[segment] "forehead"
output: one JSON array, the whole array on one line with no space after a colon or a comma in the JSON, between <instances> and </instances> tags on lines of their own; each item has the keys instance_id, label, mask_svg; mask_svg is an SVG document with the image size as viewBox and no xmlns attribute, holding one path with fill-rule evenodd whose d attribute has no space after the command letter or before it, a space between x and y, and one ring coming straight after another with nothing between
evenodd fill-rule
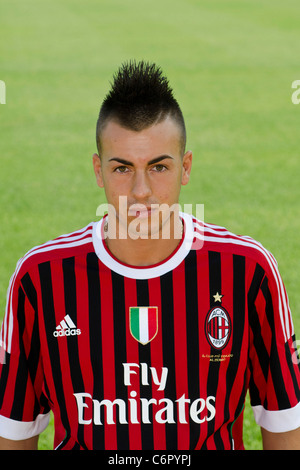
<instances>
[{"instance_id":1,"label":"forehead","mask_svg":"<svg viewBox=\"0 0 300 470\"><path fill-rule=\"evenodd\" d=\"M163 121L140 131L134 131L123 127L115 121L111 120L107 123L101 133L101 157L105 159L116 157L133 160L137 159L146 161L154 158L160 155L169 155L175 158L180 157L181 147L181 133L178 125L173 119L168 117Z\"/></svg>"}]
</instances>

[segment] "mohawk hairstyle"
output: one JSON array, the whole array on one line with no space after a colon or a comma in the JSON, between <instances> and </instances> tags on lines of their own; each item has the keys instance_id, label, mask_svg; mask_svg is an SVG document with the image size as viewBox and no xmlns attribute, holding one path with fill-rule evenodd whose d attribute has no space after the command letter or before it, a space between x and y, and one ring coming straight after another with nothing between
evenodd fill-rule
<instances>
[{"instance_id":1,"label":"mohawk hairstyle","mask_svg":"<svg viewBox=\"0 0 300 470\"><path fill-rule=\"evenodd\" d=\"M103 101L100 111L97 123L96 139L99 155L101 154L101 132L109 120L113 120L119 123L123 127L137 132L159 123L169 116L173 118L178 125L181 132L180 142L182 151L184 153L186 138L186 133L184 119L178 103L173 95L173 91L169 85L168 79L164 76L160 67L153 63L129 61L130 62L122 64L118 71L114 74L111 89Z\"/></svg>"}]
</instances>

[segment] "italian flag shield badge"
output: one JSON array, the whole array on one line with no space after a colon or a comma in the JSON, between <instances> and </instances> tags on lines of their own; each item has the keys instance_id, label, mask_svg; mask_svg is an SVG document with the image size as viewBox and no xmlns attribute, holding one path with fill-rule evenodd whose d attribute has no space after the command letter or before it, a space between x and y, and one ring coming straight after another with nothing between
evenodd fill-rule
<instances>
[{"instance_id":1,"label":"italian flag shield badge","mask_svg":"<svg viewBox=\"0 0 300 470\"><path fill-rule=\"evenodd\" d=\"M130 307L129 312L130 331L133 337L139 342L144 345L148 343L153 340L157 333L158 329L158 307Z\"/></svg>"}]
</instances>

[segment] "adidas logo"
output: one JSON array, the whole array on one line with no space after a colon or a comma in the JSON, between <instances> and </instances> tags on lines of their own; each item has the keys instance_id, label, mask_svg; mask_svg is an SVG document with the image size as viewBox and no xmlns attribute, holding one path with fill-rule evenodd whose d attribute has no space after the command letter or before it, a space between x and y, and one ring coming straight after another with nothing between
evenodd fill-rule
<instances>
[{"instance_id":1,"label":"adidas logo","mask_svg":"<svg viewBox=\"0 0 300 470\"><path fill-rule=\"evenodd\" d=\"M76 326L68 314L64 318L56 328L57 329L53 332L53 336L55 337L70 336L79 335L81 334L81 330L77 328L76 327Z\"/></svg>"}]
</instances>

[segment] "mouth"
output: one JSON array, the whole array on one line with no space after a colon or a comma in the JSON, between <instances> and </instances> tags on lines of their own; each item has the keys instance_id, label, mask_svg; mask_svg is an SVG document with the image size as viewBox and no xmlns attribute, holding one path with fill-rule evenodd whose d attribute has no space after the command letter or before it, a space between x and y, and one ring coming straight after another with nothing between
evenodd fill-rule
<instances>
[{"instance_id":1,"label":"mouth","mask_svg":"<svg viewBox=\"0 0 300 470\"><path fill-rule=\"evenodd\" d=\"M142 219L150 217L153 212L154 212L154 208L150 205L151 206L147 206L142 204L134 204L130 206L128 210L128 216L135 217Z\"/></svg>"}]
</instances>

